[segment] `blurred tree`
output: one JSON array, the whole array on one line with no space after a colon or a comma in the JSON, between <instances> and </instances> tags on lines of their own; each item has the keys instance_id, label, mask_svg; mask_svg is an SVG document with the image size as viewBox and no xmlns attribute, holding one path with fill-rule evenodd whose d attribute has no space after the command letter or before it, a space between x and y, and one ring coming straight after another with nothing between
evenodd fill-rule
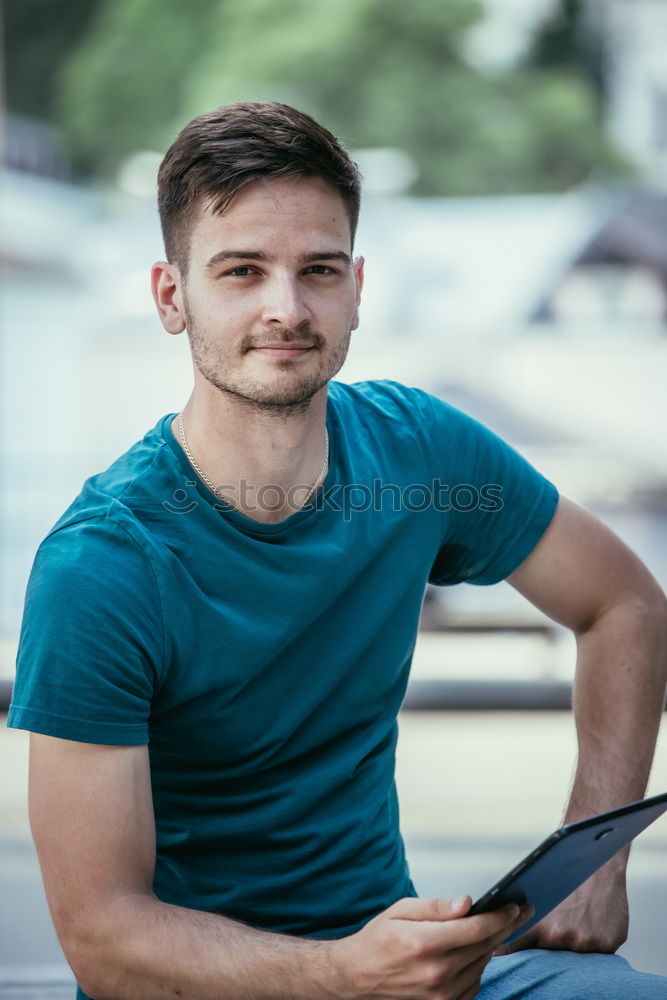
<instances>
[{"instance_id":1,"label":"blurred tree","mask_svg":"<svg viewBox=\"0 0 667 1000\"><path fill-rule=\"evenodd\" d=\"M568 71L575 70L591 84L602 106L605 95L605 42L600 26L600 19L597 15L598 5L585 0L560 0L547 16L537 32L528 53L527 60L528 65Z\"/></svg>"},{"instance_id":2,"label":"blurred tree","mask_svg":"<svg viewBox=\"0 0 667 1000\"><path fill-rule=\"evenodd\" d=\"M5 98L9 110L41 118L50 118L54 110L55 82L60 66L88 29L97 10L105 0L69 0L59 3L48 0L4 0L2 13L4 40L5 84Z\"/></svg>"},{"instance_id":3,"label":"blurred tree","mask_svg":"<svg viewBox=\"0 0 667 1000\"><path fill-rule=\"evenodd\" d=\"M170 138L170 128L177 130L184 81L198 57L210 47L210 21L221 6L220 0L189 0L187 7L178 0L103 0L100 14L70 60L62 66L59 89L58 114L68 136L75 159L83 169L113 167L123 155L138 149L159 148Z\"/></svg>"},{"instance_id":4,"label":"blurred tree","mask_svg":"<svg viewBox=\"0 0 667 1000\"><path fill-rule=\"evenodd\" d=\"M411 154L419 165L418 194L463 194L562 189L584 180L594 168L610 171L620 167L597 122L594 91L577 72L526 67L490 77L468 63L465 57L465 34L484 14L479 0L337 0L335 6L326 0L191 0L187 12L178 0L109 0L63 74L60 105L62 118L80 161L113 161L135 148L164 148L180 125L199 112L238 99L280 99L312 112L352 147L397 146Z\"/></svg>"}]
</instances>

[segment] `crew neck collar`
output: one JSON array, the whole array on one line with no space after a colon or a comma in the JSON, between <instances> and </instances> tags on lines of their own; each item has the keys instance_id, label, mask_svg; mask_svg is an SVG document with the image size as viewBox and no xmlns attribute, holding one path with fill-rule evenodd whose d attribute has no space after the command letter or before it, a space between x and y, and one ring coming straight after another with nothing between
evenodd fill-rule
<instances>
[{"instance_id":1,"label":"crew neck collar","mask_svg":"<svg viewBox=\"0 0 667 1000\"><path fill-rule=\"evenodd\" d=\"M160 429L163 439L175 456L182 471L186 474L188 484L192 484L201 498L218 512L221 517L245 533L258 536L277 535L289 531L291 527L321 512L317 502L322 493L329 489L336 480L337 438L330 397L327 399L326 424L329 440L329 465L326 477L317 491L304 507L290 515L280 522L268 523L261 522L247 516L226 503L209 489L193 468L178 440L175 436L171 425L177 413L167 414L162 420Z\"/></svg>"}]
</instances>

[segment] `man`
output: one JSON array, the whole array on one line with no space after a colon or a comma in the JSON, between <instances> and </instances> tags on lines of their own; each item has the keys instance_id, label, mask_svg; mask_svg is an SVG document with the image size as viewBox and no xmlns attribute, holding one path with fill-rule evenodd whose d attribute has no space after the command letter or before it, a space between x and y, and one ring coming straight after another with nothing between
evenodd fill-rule
<instances>
[{"instance_id":1,"label":"man","mask_svg":"<svg viewBox=\"0 0 667 1000\"><path fill-rule=\"evenodd\" d=\"M635 972L617 956L573 952L613 952L627 933L624 858L617 858L533 931L514 955L491 958L503 939L527 917L515 907L468 918L470 899L416 899L399 835L393 773L397 714L405 689L425 583L509 581L529 599L576 632L579 652L575 705L581 755L566 819L574 820L643 796L666 688L667 626L664 597L640 561L593 518L556 494L554 487L486 429L425 393L393 383L332 383L344 360L360 302L364 261L352 253L359 206L359 173L335 138L306 115L280 104L236 104L197 118L178 136L159 169L159 199L167 259L152 268L153 293L163 326L174 336L187 329L194 365L194 390L181 415L170 414L105 472L91 479L39 549L28 590L10 725L31 730L30 815L54 922L83 997L146 1000L162 998L367 998L652 997L665 996L665 980ZM474 505L448 503L445 487L463 484L479 499ZM353 489L369 503L350 502Z\"/></svg>"}]
</instances>

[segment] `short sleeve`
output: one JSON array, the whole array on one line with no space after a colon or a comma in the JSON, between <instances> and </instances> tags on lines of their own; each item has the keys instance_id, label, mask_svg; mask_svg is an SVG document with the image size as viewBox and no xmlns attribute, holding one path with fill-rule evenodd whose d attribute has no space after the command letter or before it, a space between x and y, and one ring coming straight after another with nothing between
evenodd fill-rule
<instances>
[{"instance_id":1,"label":"short sleeve","mask_svg":"<svg viewBox=\"0 0 667 1000\"><path fill-rule=\"evenodd\" d=\"M111 745L139 745L147 743L150 708L163 658L163 624L157 584L149 558L124 525L109 516L101 515L61 527L46 538L36 556L28 585L18 653L16 679L7 725L66 739Z\"/></svg>"},{"instance_id":2,"label":"short sleeve","mask_svg":"<svg viewBox=\"0 0 667 1000\"><path fill-rule=\"evenodd\" d=\"M558 502L558 493L555 487L515 450L479 422L432 396L420 392L420 408L435 454L438 481L434 483L434 496L439 497L443 516L441 545L429 576L430 583L445 585L467 582L482 585L494 584L510 575L532 551L551 521Z\"/></svg>"}]
</instances>

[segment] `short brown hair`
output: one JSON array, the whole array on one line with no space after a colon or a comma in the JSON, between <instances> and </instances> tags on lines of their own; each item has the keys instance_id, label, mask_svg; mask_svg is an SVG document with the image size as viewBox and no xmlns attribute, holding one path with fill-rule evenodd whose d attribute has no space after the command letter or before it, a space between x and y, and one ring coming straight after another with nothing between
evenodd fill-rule
<instances>
[{"instance_id":1,"label":"short brown hair","mask_svg":"<svg viewBox=\"0 0 667 1000\"><path fill-rule=\"evenodd\" d=\"M353 241L359 216L361 177L357 166L334 135L304 112L277 102L237 102L196 117L180 133L165 155L158 172L158 204L167 260L177 263L184 275L187 271L190 231L197 208L207 198L214 213L222 212L240 189L261 178L319 176L339 191L347 208Z\"/></svg>"}]
</instances>

